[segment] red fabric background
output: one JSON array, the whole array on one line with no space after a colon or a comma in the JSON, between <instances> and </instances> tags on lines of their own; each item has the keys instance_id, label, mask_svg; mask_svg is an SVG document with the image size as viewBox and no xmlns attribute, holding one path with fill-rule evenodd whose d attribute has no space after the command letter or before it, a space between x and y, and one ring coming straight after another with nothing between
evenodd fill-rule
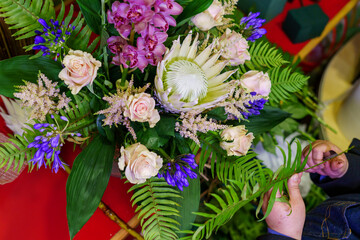
<instances>
[{"instance_id":1,"label":"red fabric background","mask_svg":"<svg viewBox=\"0 0 360 240\"><path fill-rule=\"evenodd\" d=\"M0 239L13 240L26 239L49 240L65 240L70 239L69 236L66 215L66 183L68 174L61 170L56 174L49 169L42 168L29 173L25 169L22 173L14 182L0 186ZM134 215L134 209L131 207L130 200L131 195L126 193L131 184L124 184L124 181L118 178L111 177L107 188L102 199L104 203L117 213L119 217L128 222ZM105 216L101 210L97 209L95 213L76 236L74 240L98 240L109 239L120 230L119 226ZM66 144L62 150L62 156L68 162L72 162L80 151L78 148L73 152L73 144ZM0 116L0 132L5 133L9 132Z\"/></svg>"},{"instance_id":2,"label":"red fabric background","mask_svg":"<svg viewBox=\"0 0 360 240\"><path fill-rule=\"evenodd\" d=\"M283 11L283 12L269 22L264 27L267 31L266 36L270 42L275 43L285 51L291 53L292 55L296 55L309 41L304 42L295 44L291 42L287 36L282 30L282 25L287 15L288 11L292 9L301 7L299 0L295 0L291 3L287 2ZM349 0L320 0L319 5L325 13L331 20L337 13L337 12L349 2ZM309 0L303 0L305 6L315 4Z\"/></svg>"}]
</instances>

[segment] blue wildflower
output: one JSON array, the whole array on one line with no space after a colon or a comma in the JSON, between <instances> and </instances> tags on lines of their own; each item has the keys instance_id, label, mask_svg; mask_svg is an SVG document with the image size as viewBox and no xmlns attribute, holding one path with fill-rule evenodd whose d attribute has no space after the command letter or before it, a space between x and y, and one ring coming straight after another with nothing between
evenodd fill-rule
<instances>
[{"instance_id":1,"label":"blue wildflower","mask_svg":"<svg viewBox=\"0 0 360 240\"><path fill-rule=\"evenodd\" d=\"M259 13L261 12L253 13L252 14L251 11L247 17L243 17L240 21L241 33L245 36L248 41L252 41L252 42L266 34L266 29L262 28L261 28L263 24L267 20L263 19L257 17L261 14Z\"/></svg>"},{"instance_id":2,"label":"blue wildflower","mask_svg":"<svg viewBox=\"0 0 360 240\"><path fill-rule=\"evenodd\" d=\"M163 172L158 174L159 179L160 178L164 177L168 184L172 186L176 186L180 189L179 190L183 191L183 187L185 187L189 186L189 181L188 183L187 177L193 178L197 178L197 174L190 169L196 169L198 165L196 164L195 159L195 155L191 154L186 154L188 155L183 155L179 157L172 162L170 162L163 167Z\"/></svg>"},{"instance_id":3,"label":"blue wildflower","mask_svg":"<svg viewBox=\"0 0 360 240\"><path fill-rule=\"evenodd\" d=\"M34 42L33 50L39 50L43 52L43 56L49 55L53 55L56 61L58 57L65 55L64 46L68 38L70 37L71 33L76 27L71 25L65 25L64 21L60 26L59 21L50 20L50 24L43 19L38 19L39 23L43 26L42 32L38 30L35 30L36 35Z\"/></svg>"},{"instance_id":4,"label":"blue wildflower","mask_svg":"<svg viewBox=\"0 0 360 240\"><path fill-rule=\"evenodd\" d=\"M259 99L251 100L244 104L244 108L245 107L247 111L243 111L242 114L245 119L248 119L249 116L254 115L259 115L261 110L263 109L265 104L268 100L264 99L265 98L261 98ZM256 92L251 92L250 95L252 96L256 96Z\"/></svg>"},{"instance_id":5,"label":"blue wildflower","mask_svg":"<svg viewBox=\"0 0 360 240\"><path fill-rule=\"evenodd\" d=\"M66 127L62 131L56 130L60 127L57 121L52 115L51 117L55 120L57 127L53 124L45 123L38 123L34 124L33 128L41 133L41 134L35 137L33 142L29 143L27 147L30 148L36 148L37 150L34 155L32 159L29 161L35 165L37 164L38 169L43 165L47 168L47 163L50 167L51 161L53 161L52 169L56 174L60 168L65 169L64 164L59 158L60 150L63 144L63 135L69 135L75 133L68 133L64 132L64 131L68 125L68 118L61 116L60 119L67 122ZM47 161L44 160L47 159Z\"/></svg>"}]
</instances>

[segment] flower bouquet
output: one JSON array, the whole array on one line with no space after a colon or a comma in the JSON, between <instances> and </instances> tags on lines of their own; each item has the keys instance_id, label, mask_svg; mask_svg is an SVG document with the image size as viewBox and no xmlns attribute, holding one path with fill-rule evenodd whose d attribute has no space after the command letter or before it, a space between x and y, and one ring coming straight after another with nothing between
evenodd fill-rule
<instances>
[{"instance_id":1,"label":"flower bouquet","mask_svg":"<svg viewBox=\"0 0 360 240\"><path fill-rule=\"evenodd\" d=\"M18 39L34 38L34 43L27 50L35 50L36 54L11 58L0 62L0 95L20 100L23 112L20 133L10 137L11 143L2 143L0 147L0 167L8 169L13 165L19 170L26 161L30 169L48 168L56 174L60 169L71 171L65 160L59 157L63 144L71 142L84 148L76 158L67 182L67 215L70 234L72 239L99 206L115 161L123 178L132 184L132 202L136 206L145 239L207 239L243 206L257 199L262 203L264 193L271 188L282 191L286 186L286 180L295 172L301 172L305 166L300 159L300 148L295 162L291 164L291 150L284 158L285 166L275 173L265 167L250 148L254 142L264 141L268 132L298 111L288 105L304 105L294 94L303 96L300 90L306 86L308 78L291 65L291 59L261 37L267 32L262 26L266 22L255 13L244 16L236 8L237 0L121 0L76 0L81 12L75 15L72 4L67 10L64 3L56 12L52 0L0 0L0 11L6 22L14 28ZM265 216L269 213L276 197L273 193Z\"/></svg>"}]
</instances>

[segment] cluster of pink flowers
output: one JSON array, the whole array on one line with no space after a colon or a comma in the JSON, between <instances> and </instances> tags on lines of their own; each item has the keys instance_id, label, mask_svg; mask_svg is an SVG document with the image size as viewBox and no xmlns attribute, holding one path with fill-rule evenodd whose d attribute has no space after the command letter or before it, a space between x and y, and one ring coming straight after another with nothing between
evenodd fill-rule
<instances>
[{"instance_id":1,"label":"cluster of pink flowers","mask_svg":"<svg viewBox=\"0 0 360 240\"><path fill-rule=\"evenodd\" d=\"M114 2L111 9L107 14L108 22L113 24L121 36L113 36L108 39L109 50L116 55L113 59L113 64L119 65L121 64L125 67L133 68L138 67L141 71L149 64L156 66L161 59L166 50L164 43L168 36L166 32L170 26L176 26L176 20L170 15L179 15L183 10L181 6L173 0L125 0L122 3L118 1ZM139 34L136 41L136 47L127 42L132 30Z\"/></svg>"}]
</instances>

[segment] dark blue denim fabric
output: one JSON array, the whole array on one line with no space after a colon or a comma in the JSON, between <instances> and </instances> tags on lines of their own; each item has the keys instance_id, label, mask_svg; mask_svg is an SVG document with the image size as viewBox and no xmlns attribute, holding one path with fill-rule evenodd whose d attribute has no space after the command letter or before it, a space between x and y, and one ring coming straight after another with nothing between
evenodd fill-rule
<instances>
[{"instance_id":1,"label":"dark blue denim fabric","mask_svg":"<svg viewBox=\"0 0 360 240\"><path fill-rule=\"evenodd\" d=\"M341 239L360 240L360 194L348 194L330 198L321 204L314 209L307 213L305 224L303 231L303 240L324 239Z\"/></svg>"}]
</instances>

